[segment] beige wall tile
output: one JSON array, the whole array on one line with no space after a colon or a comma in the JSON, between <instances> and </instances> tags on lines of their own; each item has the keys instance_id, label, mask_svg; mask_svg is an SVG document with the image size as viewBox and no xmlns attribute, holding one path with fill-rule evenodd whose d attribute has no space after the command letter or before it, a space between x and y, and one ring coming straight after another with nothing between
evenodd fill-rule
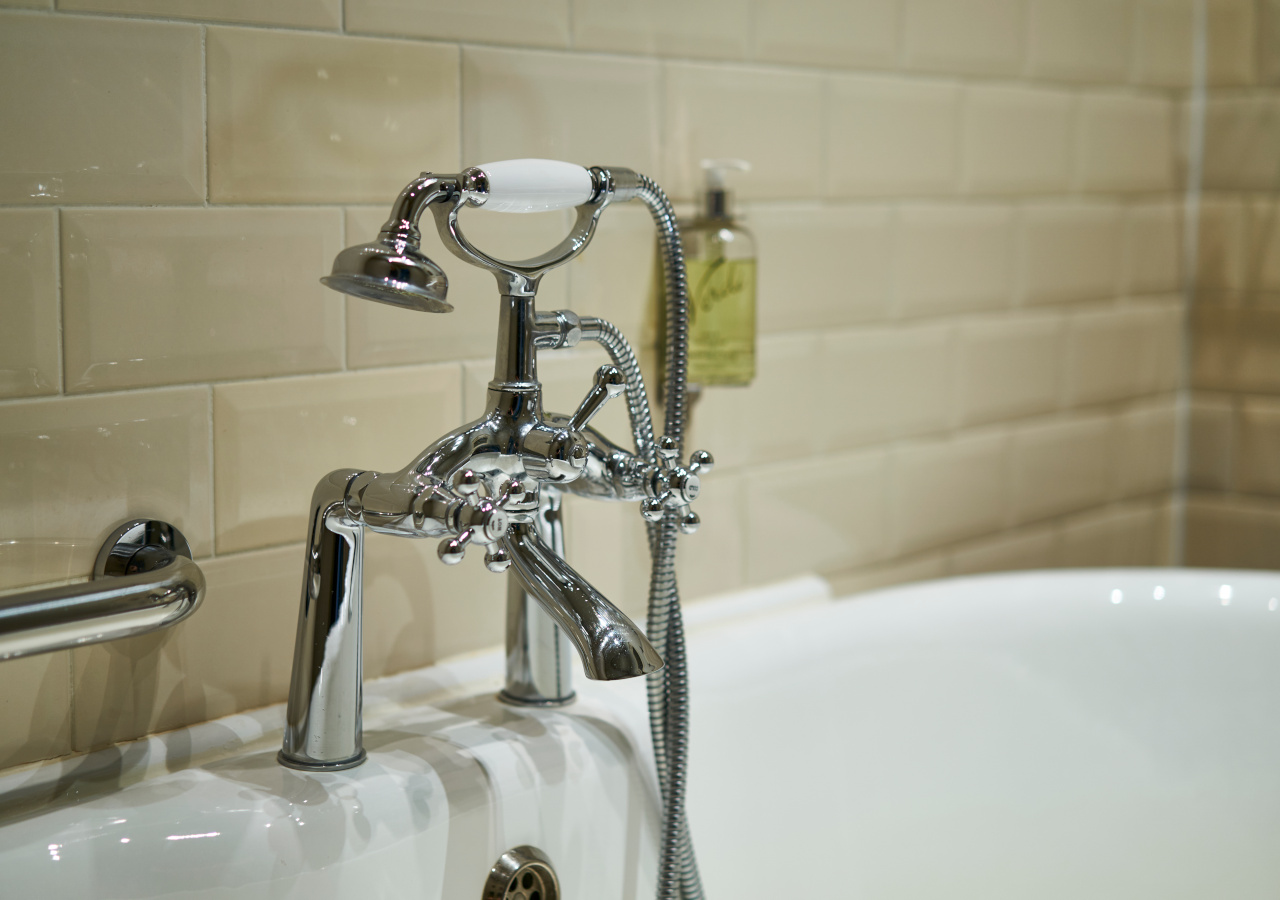
<instances>
[{"instance_id":1,"label":"beige wall tile","mask_svg":"<svg viewBox=\"0 0 1280 900\"><path fill-rule=\"evenodd\" d=\"M1189 435L1187 469L1187 484L1194 489L1226 491L1230 485L1231 461L1234 438L1234 414L1229 395L1193 394L1190 406Z\"/></svg>"},{"instance_id":2,"label":"beige wall tile","mask_svg":"<svg viewBox=\"0 0 1280 900\"><path fill-rule=\"evenodd\" d=\"M567 47L569 43L569 0L484 0L463 4L436 0L344 0L346 32L382 34L398 37L419 37L434 40L456 40L531 46Z\"/></svg>"},{"instance_id":3,"label":"beige wall tile","mask_svg":"<svg viewBox=\"0 0 1280 900\"><path fill-rule=\"evenodd\" d=\"M965 89L964 112L964 157L962 181L964 188L972 193L1066 191L1071 179L1071 129L1074 98L1067 92L1034 88L975 86Z\"/></svg>"},{"instance_id":4,"label":"beige wall tile","mask_svg":"<svg viewBox=\"0 0 1280 900\"><path fill-rule=\"evenodd\" d=\"M1112 443L1111 419L1101 416L1081 416L1024 426L1012 438L1013 517L1018 522L1030 522L1096 505L1106 500Z\"/></svg>"},{"instance_id":5,"label":"beige wall tile","mask_svg":"<svg viewBox=\"0 0 1280 900\"><path fill-rule=\"evenodd\" d=\"M866 566L826 575L835 597L842 598L858 593L914 582L943 577L948 574L948 558L944 552L923 554L905 559L877 565Z\"/></svg>"},{"instance_id":6,"label":"beige wall tile","mask_svg":"<svg viewBox=\"0 0 1280 900\"><path fill-rule=\"evenodd\" d=\"M1113 469L1113 496L1118 500L1171 491L1175 480L1176 415L1172 397L1153 403L1142 404L1118 416L1115 421L1115 455L1111 461Z\"/></svg>"},{"instance_id":7,"label":"beige wall tile","mask_svg":"<svg viewBox=\"0 0 1280 900\"><path fill-rule=\"evenodd\" d=\"M695 535L680 538L677 568L682 602L725 592L743 586L746 566L746 530L747 511L742 486L746 479L745 475L717 471L703 480L704 489L693 507L703 521ZM628 513L638 518L639 514L635 504L627 504ZM642 583L647 586L647 573Z\"/></svg>"},{"instance_id":8,"label":"beige wall tile","mask_svg":"<svg viewBox=\"0 0 1280 900\"><path fill-rule=\"evenodd\" d=\"M1258 42L1258 24L1255 18L1255 0L1207 0L1206 7L1208 80L1211 85L1232 85L1253 84L1257 79L1255 48Z\"/></svg>"},{"instance_id":9,"label":"beige wall tile","mask_svg":"<svg viewBox=\"0 0 1280 900\"><path fill-rule=\"evenodd\" d=\"M898 311L906 315L927 315L1006 306L1010 300L1013 214L1009 208L983 205L945 206L906 206L900 210L896 230L895 265L896 301Z\"/></svg>"},{"instance_id":10,"label":"beige wall tile","mask_svg":"<svg viewBox=\"0 0 1280 900\"><path fill-rule=\"evenodd\" d=\"M791 421L812 421L811 413L819 401L804 373L793 372L785 364L795 342L793 336L764 336L759 341L756 379L750 387L706 386L688 414L686 447L707 450L713 454L719 471L743 466L751 459L753 439L763 438L761 450L766 456L779 442L763 429L752 427L753 412L765 408L760 404L777 401L778 396L786 396L788 406L771 408L771 415L785 416ZM798 381L803 381L803 390L800 394L791 393ZM817 338L809 335L807 341L816 353ZM662 422L662 414L655 403L654 421Z\"/></svg>"},{"instance_id":11,"label":"beige wall tile","mask_svg":"<svg viewBox=\"0 0 1280 900\"><path fill-rule=\"evenodd\" d=\"M31 210L0 209L0 319L5 323L0 332L0 398L56 393L61 383L57 213L52 210Z\"/></svg>"},{"instance_id":12,"label":"beige wall tile","mask_svg":"<svg viewBox=\"0 0 1280 900\"><path fill-rule=\"evenodd\" d=\"M1135 0L1135 80L1143 84L1178 87L1190 86L1192 79L1193 41L1195 30L1194 0Z\"/></svg>"},{"instance_id":13,"label":"beige wall tile","mask_svg":"<svg viewBox=\"0 0 1280 900\"><path fill-rule=\"evenodd\" d=\"M681 3L676 0L654 0L640 5L623 0L572 0L573 46L578 49L691 57L742 59L746 57L750 47L752 4L747 0L712 0L696 4Z\"/></svg>"},{"instance_id":14,"label":"beige wall tile","mask_svg":"<svg viewBox=\"0 0 1280 900\"><path fill-rule=\"evenodd\" d=\"M888 527L892 538L893 555L906 554L996 530L1003 525L1006 518L1008 487L1008 441L1003 434L978 433L961 436L950 440L903 447L894 451L889 478L890 482Z\"/></svg>"},{"instance_id":15,"label":"beige wall tile","mask_svg":"<svg viewBox=\"0 0 1280 900\"><path fill-rule=\"evenodd\" d=\"M1233 445L1232 475L1234 488L1239 491L1256 494L1280 494L1280 419L1280 399L1265 397L1242 397L1239 402Z\"/></svg>"},{"instance_id":16,"label":"beige wall tile","mask_svg":"<svg viewBox=\"0 0 1280 900\"><path fill-rule=\"evenodd\" d=\"M0 475L0 545L0 588L87 576L103 540L121 521L146 516L170 522L184 533L197 556L211 552L211 475L208 388L182 388L83 398L56 398L9 402L0 410L0 459L6 460Z\"/></svg>"},{"instance_id":17,"label":"beige wall tile","mask_svg":"<svg viewBox=\"0 0 1280 900\"><path fill-rule=\"evenodd\" d=\"M216 202L391 202L407 182L423 170L458 171L458 48L444 45L252 29L210 28L207 33L210 196Z\"/></svg>"},{"instance_id":18,"label":"beige wall tile","mask_svg":"<svg viewBox=\"0 0 1280 900\"><path fill-rule=\"evenodd\" d=\"M752 209L747 224L758 240L758 327L762 333L826 328L876 321L887 317L892 292L892 212L888 206L771 207Z\"/></svg>"},{"instance_id":19,"label":"beige wall tile","mask_svg":"<svg viewBox=\"0 0 1280 900\"><path fill-rule=\"evenodd\" d=\"M810 387L821 400L822 417L815 419L823 446L836 449L944 429L951 411L951 362L952 330L949 326L913 325L906 327L888 327L827 334L823 337L821 367L817 385Z\"/></svg>"},{"instance_id":20,"label":"beige wall tile","mask_svg":"<svg viewBox=\"0 0 1280 900\"><path fill-rule=\"evenodd\" d=\"M797 438L824 432L831 388L825 371L815 364L829 345L817 335L772 335L759 340L757 379L747 391L737 391L738 443L745 444L748 461L752 463L779 462L796 458ZM765 428L753 421L752 410L768 410L769 425ZM737 449L720 442L723 453L737 455ZM722 452L715 447L707 446L714 453ZM817 449L811 446L802 452L813 452ZM707 406L715 397L707 396ZM694 412L695 421L700 413Z\"/></svg>"},{"instance_id":21,"label":"beige wall tile","mask_svg":"<svg viewBox=\"0 0 1280 900\"><path fill-rule=\"evenodd\" d=\"M61 16L39 16L0 12L0 83L9 87L0 93L0 122L4 122L5 139L0 142L0 203L191 203L204 199L201 38L198 26Z\"/></svg>"},{"instance_id":22,"label":"beige wall tile","mask_svg":"<svg viewBox=\"0 0 1280 900\"><path fill-rule=\"evenodd\" d=\"M54 0L4 0L0 5L6 7L10 7L34 9L53 9L54 4Z\"/></svg>"},{"instance_id":23,"label":"beige wall tile","mask_svg":"<svg viewBox=\"0 0 1280 900\"><path fill-rule=\"evenodd\" d=\"M341 27L341 0L275 0L265 3L254 0L59 0L59 9L156 16L163 18L189 18L223 22L283 26L314 29L337 30Z\"/></svg>"},{"instance_id":24,"label":"beige wall tile","mask_svg":"<svg viewBox=\"0 0 1280 900\"><path fill-rule=\"evenodd\" d=\"M1275 84L1280 82L1280 0L1260 0L1256 10L1258 35L1258 43L1256 49L1259 81L1266 84Z\"/></svg>"},{"instance_id":25,"label":"beige wall tile","mask_svg":"<svg viewBox=\"0 0 1280 900\"><path fill-rule=\"evenodd\" d=\"M65 358L69 390L84 391L338 369L342 365L342 298L318 283L342 246L339 209L193 209L65 210L62 219Z\"/></svg>"},{"instance_id":26,"label":"beige wall tile","mask_svg":"<svg viewBox=\"0 0 1280 900\"><path fill-rule=\"evenodd\" d=\"M840 571L885 558L888 550L884 525L886 514L886 454L876 450L824 458L816 464L831 472L838 472L840 501L834 502L829 490L797 491L794 463L750 470L745 477L746 578L749 583L758 584L787 577L798 571ZM786 523L786 530L780 530L779 523Z\"/></svg>"},{"instance_id":27,"label":"beige wall tile","mask_svg":"<svg viewBox=\"0 0 1280 900\"><path fill-rule=\"evenodd\" d=\"M1205 136L1203 170L1203 184L1206 189L1244 189L1273 190L1280 186L1280 140L1280 98L1269 94L1213 97L1207 102L1205 114Z\"/></svg>"},{"instance_id":28,"label":"beige wall tile","mask_svg":"<svg viewBox=\"0 0 1280 900\"><path fill-rule=\"evenodd\" d=\"M443 364L386 371L340 374L221 385L214 388L214 399L217 547L220 554L305 539L311 493L318 480L333 469L351 468L398 471L434 440L461 423L459 366Z\"/></svg>"},{"instance_id":29,"label":"beige wall tile","mask_svg":"<svg viewBox=\"0 0 1280 900\"><path fill-rule=\"evenodd\" d=\"M1197 234L1198 246L1195 270L1196 286L1204 291L1240 290L1245 284L1247 239L1246 234L1245 204L1241 200L1221 197L1209 197L1201 204Z\"/></svg>"},{"instance_id":30,"label":"beige wall tile","mask_svg":"<svg viewBox=\"0 0 1280 900\"><path fill-rule=\"evenodd\" d=\"M1106 93L1083 95L1078 108L1077 181L1084 190L1122 191L1151 191L1172 190L1175 186L1175 143L1173 105L1172 100L1157 97Z\"/></svg>"},{"instance_id":31,"label":"beige wall tile","mask_svg":"<svg viewBox=\"0 0 1280 900\"><path fill-rule=\"evenodd\" d=\"M1064 523L1061 530L1060 543L1061 564L1065 566L1148 566L1160 564L1162 532L1157 510L1149 505L1122 505L1082 514Z\"/></svg>"},{"instance_id":32,"label":"beige wall tile","mask_svg":"<svg viewBox=\"0 0 1280 900\"><path fill-rule=\"evenodd\" d=\"M564 502L566 559L583 577L636 622L642 624L646 620L650 565L645 526L636 504L602 502L568 495ZM686 556L703 554L699 547L704 532L716 535L716 540L723 538L722 531L736 527L716 517L718 513L715 509L710 520L700 505L699 509L704 521L699 533L687 539L681 537L677 558L677 566L682 566ZM721 473L718 469L703 485L704 495L735 490L730 476L729 483L719 482ZM741 579L741 570L729 572L728 579ZM709 481L714 476L718 482L714 487ZM682 583L682 600L687 596Z\"/></svg>"},{"instance_id":33,"label":"beige wall tile","mask_svg":"<svg viewBox=\"0 0 1280 900\"><path fill-rule=\"evenodd\" d=\"M1219 568L1250 568L1273 569L1280 568L1280 505L1273 500L1232 499L1193 495L1187 506L1185 564L1191 566L1205 566Z\"/></svg>"},{"instance_id":34,"label":"beige wall tile","mask_svg":"<svg viewBox=\"0 0 1280 900\"><path fill-rule=\"evenodd\" d=\"M956 331L956 403L960 421L966 425L1049 411L1056 407L1060 388L1064 321L1061 317L1036 315L1013 318L985 318L961 324Z\"/></svg>"},{"instance_id":35,"label":"beige wall tile","mask_svg":"<svg viewBox=\"0 0 1280 900\"><path fill-rule=\"evenodd\" d=\"M40 760L62 756L72 752L71 670L70 651L52 653L5 661L0 667L0 769Z\"/></svg>"},{"instance_id":36,"label":"beige wall tile","mask_svg":"<svg viewBox=\"0 0 1280 900\"><path fill-rule=\"evenodd\" d=\"M1241 309L1196 307L1192 311L1191 381L1193 387L1209 390L1280 393L1280 372L1275 362L1280 356L1280 310L1265 308L1249 308Z\"/></svg>"},{"instance_id":37,"label":"beige wall tile","mask_svg":"<svg viewBox=\"0 0 1280 900\"><path fill-rule=\"evenodd\" d=\"M964 575L991 572L1055 567L1058 563L1057 530L1051 526L1031 526L968 542L951 553L949 573L953 575Z\"/></svg>"},{"instance_id":38,"label":"beige wall tile","mask_svg":"<svg viewBox=\"0 0 1280 900\"><path fill-rule=\"evenodd\" d=\"M904 44L905 62L912 68L959 73L1013 75L1021 70L1025 53L1025 4L1020 0L905 0Z\"/></svg>"},{"instance_id":39,"label":"beige wall tile","mask_svg":"<svg viewBox=\"0 0 1280 900\"><path fill-rule=\"evenodd\" d=\"M755 57L764 60L808 66L859 67L890 67L896 64L899 26L899 5L897 0L845 0L835 4L821 0L760 0L754 7Z\"/></svg>"},{"instance_id":40,"label":"beige wall tile","mask_svg":"<svg viewBox=\"0 0 1280 900\"><path fill-rule=\"evenodd\" d=\"M829 80L829 109L826 135L829 176L827 190L838 196L926 195L955 192L959 151L958 128L961 91L954 83L836 75Z\"/></svg>"},{"instance_id":41,"label":"beige wall tile","mask_svg":"<svg viewBox=\"0 0 1280 900\"><path fill-rule=\"evenodd\" d=\"M656 318L657 290L660 279L655 227L648 209L638 202L611 206L604 214L588 249L566 267L569 290L569 305L581 315L593 315L607 319L621 329L637 351L654 343L656 339ZM539 309L553 309L548 298L548 285L561 273L557 270L545 277L539 291ZM559 228L559 236L568 232L568 225ZM501 218L532 218L527 216Z\"/></svg>"},{"instance_id":42,"label":"beige wall tile","mask_svg":"<svg viewBox=\"0 0 1280 900\"><path fill-rule=\"evenodd\" d=\"M537 157L561 159L584 165L622 165L661 179L658 169L659 64L654 61L471 47L463 51L462 72L463 158L468 166L510 158Z\"/></svg>"},{"instance_id":43,"label":"beige wall tile","mask_svg":"<svg viewBox=\"0 0 1280 900\"><path fill-rule=\"evenodd\" d=\"M1180 329L1180 311L1171 303L1157 303L1080 313L1070 318L1067 331L1066 400L1072 405L1118 399L1174 389L1177 378L1177 364Z\"/></svg>"},{"instance_id":44,"label":"beige wall tile","mask_svg":"<svg viewBox=\"0 0 1280 900\"><path fill-rule=\"evenodd\" d=\"M1031 0L1028 57L1030 74L1036 77L1116 83L1125 81L1130 69L1133 8L1129 0Z\"/></svg>"},{"instance_id":45,"label":"beige wall tile","mask_svg":"<svg viewBox=\"0 0 1280 900\"><path fill-rule=\"evenodd\" d=\"M745 199L815 197L822 195L823 78L815 74L764 69L670 63L665 66L665 107L663 171L664 187L672 197L689 198L700 194L704 179L698 163L705 158L744 158L753 168L738 179L738 195Z\"/></svg>"},{"instance_id":46,"label":"beige wall tile","mask_svg":"<svg viewBox=\"0 0 1280 900\"><path fill-rule=\"evenodd\" d=\"M1245 206L1246 233L1249 239L1245 250L1243 287L1250 292L1263 291L1280 292L1280 203L1273 199L1257 199Z\"/></svg>"},{"instance_id":47,"label":"beige wall tile","mask_svg":"<svg viewBox=\"0 0 1280 900\"><path fill-rule=\"evenodd\" d=\"M1121 290L1130 294L1174 292L1180 285L1180 265L1182 238L1180 226L1181 212L1180 205L1172 202L1133 205L1125 216L1125 246Z\"/></svg>"},{"instance_id":48,"label":"beige wall tile","mask_svg":"<svg viewBox=\"0 0 1280 900\"><path fill-rule=\"evenodd\" d=\"M352 297L346 300L347 364L354 368L493 357L496 342L499 298L494 275L453 256L440 243L431 221L425 222L421 250L443 268L449 281L448 299L455 309L447 314L423 313ZM537 255L553 247L568 230L567 220L560 214L526 215L502 215L468 209L459 218L464 233L482 249L500 258L522 259ZM382 206L347 209L345 246L373 241L388 213ZM565 305L567 278L563 269L550 272L540 284L538 308L549 310ZM587 254L599 249L594 241Z\"/></svg>"},{"instance_id":49,"label":"beige wall tile","mask_svg":"<svg viewBox=\"0 0 1280 900\"><path fill-rule=\"evenodd\" d=\"M1115 204L1052 203L1029 205L1022 210L1020 258L1020 295L1023 302L1033 304L1110 298L1115 296L1120 282L1123 241L1123 209Z\"/></svg>"}]
</instances>

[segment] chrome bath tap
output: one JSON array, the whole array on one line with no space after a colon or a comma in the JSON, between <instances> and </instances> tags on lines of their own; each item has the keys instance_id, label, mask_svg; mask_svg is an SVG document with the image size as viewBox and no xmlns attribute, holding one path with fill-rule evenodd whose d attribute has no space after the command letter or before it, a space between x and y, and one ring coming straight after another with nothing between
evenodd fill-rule
<instances>
[{"instance_id":1,"label":"chrome bath tap","mask_svg":"<svg viewBox=\"0 0 1280 900\"><path fill-rule=\"evenodd\" d=\"M688 467L679 464L677 442L648 438L652 452L644 453L642 428L636 428L637 452L624 450L588 424L605 403L626 391L634 422L648 419L647 399L634 355L614 325L565 310L541 313L534 306L540 277L583 252L608 204L634 198L647 182L628 169L586 168L544 160L515 160L468 169L457 175L424 174L404 188L375 242L342 251L324 284L351 295L419 311L450 312L445 273L420 250L419 218L429 208L444 246L461 259L493 272L498 282L500 311L495 368L483 416L439 438L397 473L341 469L322 478L313 494L297 637L281 763L292 768L334 770L357 766L364 758L361 734L361 598L364 531L440 540L438 555L445 564L458 564L472 545L481 548L489 571L509 572L506 686L501 695L506 702L556 706L574 698L562 643L573 645L589 678L609 680L646 675L662 667L662 659L641 630L565 562L559 505L564 491L604 499L638 501L648 522L674 517L683 531L694 531L699 520L689 507L713 461L707 452L694 453ZM467 206L517 213L576 207L577 221L563 242L542 256L518 262L495 259L472 245L458 226L458 213ZM572 347L583 339L603 342L619 365L602 365L579 408L569 416L544 411L536 364L538 350Z\"/></svg>"}]
</instances>

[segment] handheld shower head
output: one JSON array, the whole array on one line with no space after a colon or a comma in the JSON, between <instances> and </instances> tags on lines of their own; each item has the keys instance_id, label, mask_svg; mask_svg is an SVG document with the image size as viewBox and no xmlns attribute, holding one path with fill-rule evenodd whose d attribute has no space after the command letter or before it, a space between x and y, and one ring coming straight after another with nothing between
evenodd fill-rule
<instances>
[{"instance_id":1,"label":"handheld shower head","mask_svg":"<svg viewBox=\"0 0 1280 900\"><path fill-rule=\"evenodd\" d=\"M449 282L443 270L421 251L417 241L404 234L394 234L383 231L376 242L347 248L336 257L331 274L320 279L322 283L334 290L362 298L414 310L439 313L453 311L453 306L445 299Z\"/></svg>"}]
</instances>

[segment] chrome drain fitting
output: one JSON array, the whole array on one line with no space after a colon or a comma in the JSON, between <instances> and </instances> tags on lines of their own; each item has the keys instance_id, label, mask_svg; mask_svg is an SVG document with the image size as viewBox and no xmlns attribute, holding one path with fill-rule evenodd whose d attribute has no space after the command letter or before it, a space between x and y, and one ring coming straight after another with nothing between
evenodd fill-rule
<instances>
[{"instance_id":1,"label":"chrome drain fitting","mask_svg":"<svg viewBox=\"0 0 1280 900\"><path fill-rule=\"evenodd\" d=\"M524 845L507 850L493 866L486 881L482 900L559 900L559 887L557 878L548 857L535 847Z\"/></svg>"}]
</instances>

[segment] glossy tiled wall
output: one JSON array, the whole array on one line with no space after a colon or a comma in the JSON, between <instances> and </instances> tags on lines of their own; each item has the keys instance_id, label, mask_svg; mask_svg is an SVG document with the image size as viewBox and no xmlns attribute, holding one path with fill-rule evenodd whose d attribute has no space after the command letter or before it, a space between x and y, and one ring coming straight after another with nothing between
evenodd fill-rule
<instances>
[{"instance_id":1,"label":"glossy tiled wall","mask_svg":"<svg viewBox=\"0 0 1280 900\"><path fill-rule=\"evenodd\" d=\"M1257 5L1253 55L1240 57L1231 72L1208 90L1204 105L1205 133L1203 189L1199 217L1197 282L1191 314L1191 431L1186 522L1186 560L1194 565L1280 569L1280 219L1280 4L1271 0Z\"/></svg>"},{"instance_id":2,"label":"glossy tiled wall","mask_svg":"<svg viewBox=\"0 0 1280 900\"><path fill-rule=\"evenodd\" d=\"M0 459L0 588L85 576L103 534L130 515L165 517L186 531L210 581L207 603L193 619L163 635L0 664L0 766L64 754L280 700L287 687L308 495L317 478L336 466L399 468L433 438L475 413L488 377L496 314L491 278L444 256L457 313L433 317L346 299L317 285L338 248L370 237L399 188L416 173L520 155L626 165L652 174L680 201L694 199L700 158L741 155L755 166L739 185L743 213L760 244L760 378L750 390L710 390L694 412L694 440L721 460L699 503L705 528L682 544L681 577L688 598L818 570L850 588L910 578L1025 566L1164 562L1169 558L1176 391L1180 383L1184 99L1191 79L1193 0L471 0L34 0L0 3ZM503 585L474 559L449 570L435 562L433 543L374 536L369 543L365 668L372 677L500 642ZM610 317L647 344L654 241L643 209L614 208L585 256L545 280L541 303ZM576 566L638 616L648 570L637 510L569 501L569 549ZM1212 2L1214 84L1239 83L1255 28L1252 2ZM475 216L470 228L498 252L538 252L567 227L563 217ZM574 406L603 357L586 348L543 360L553 408ZM1257 104L1270 136L1280 118L1250 88L1221 102ZM1268 163L1249 154L1220 164L1227 180ZM1224 198L1251 223L1271 207ZM624 436L623 410L612 408L603 427ZM1223 414L1206 394L1197 414Z\"/></svg>"}]
</instances>

